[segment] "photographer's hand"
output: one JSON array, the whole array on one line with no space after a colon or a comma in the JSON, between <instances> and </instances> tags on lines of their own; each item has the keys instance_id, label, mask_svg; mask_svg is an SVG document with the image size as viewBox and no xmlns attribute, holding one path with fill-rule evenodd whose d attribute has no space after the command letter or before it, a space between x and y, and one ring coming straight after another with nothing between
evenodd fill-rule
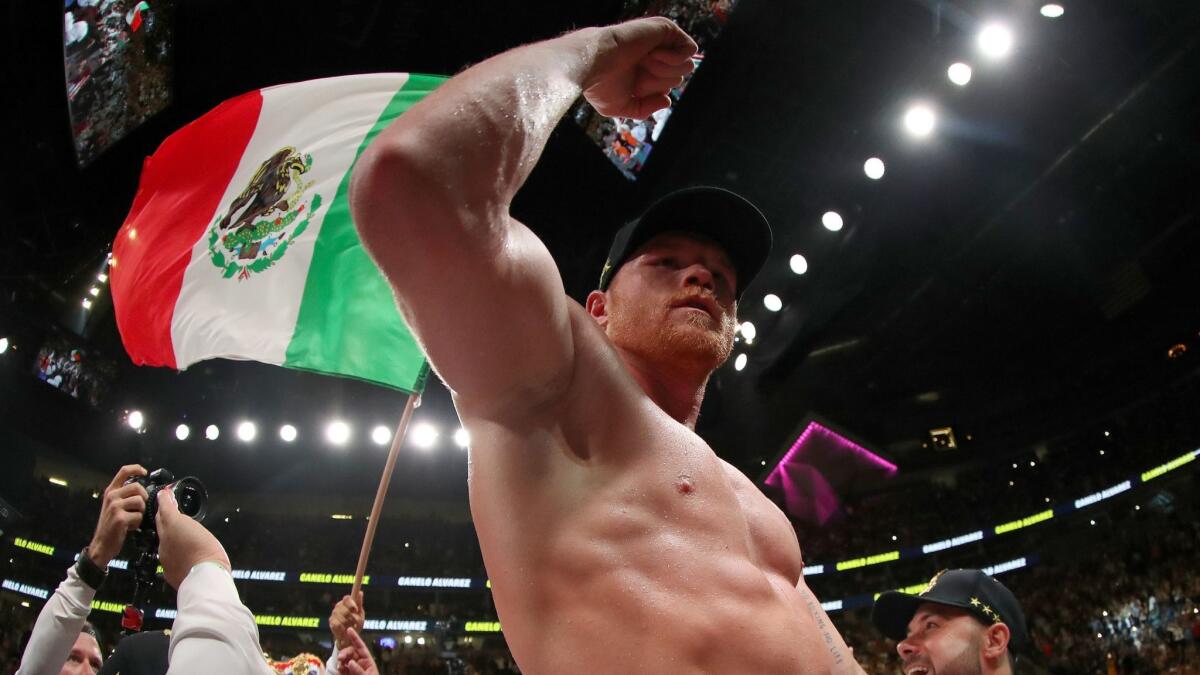
<instances>
[{"instance_id":1,"label":"photographer's hand","mask_svg":"<svg viewBox=\"0 0 1200 675\"><path fill-rule=\"evenodd\" d=\"M158 512L156 518L159 541L159 556L166 581L178 591L180 585L194 566L204 562L215 562L231 572L232 568L228 556L220 543L207 529L190 517L180 513L172 487L166 487L158 492Z\"/></svg>"},{"instance_id":2,"label":"photographer's hand","mask_svg":"<svg viewBox=\"0 0 1200 675\"><path fill-rule=\"evenodd\" d=\"M123 465L104 492L101 510L94 535L87 548L88 556L97 567L103 570L108 564L121 550L128 532L138 528L145 512L148 493L142 485L136 483L126 484L129 478L146 475L147 471L141 465Z\"/></svg>"}]
</instances>

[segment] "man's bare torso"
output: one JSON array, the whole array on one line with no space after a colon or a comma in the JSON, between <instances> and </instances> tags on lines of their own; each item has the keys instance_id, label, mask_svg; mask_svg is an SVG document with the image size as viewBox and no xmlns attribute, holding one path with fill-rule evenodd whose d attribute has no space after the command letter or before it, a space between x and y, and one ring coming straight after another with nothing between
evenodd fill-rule
<instances>
[{"instance_id":1,"label":"man's bare torso","mask_svg":"<svg viewBox=\"0 0 1200 675\"><path fill-rule=\"evenodd\" d=\"M667 415L638 387L596 323L573 302L570 311L576 361L570 384L547 408L520 419L491 420L475 417L460 400L460 412L472 434L470 502L507 643L528 673L820 673L858 670L850 658L835 647L817 601L803 583L801 551L789 521L744 475L721 460L696 434Z\"/></svg>"}]
</instances>

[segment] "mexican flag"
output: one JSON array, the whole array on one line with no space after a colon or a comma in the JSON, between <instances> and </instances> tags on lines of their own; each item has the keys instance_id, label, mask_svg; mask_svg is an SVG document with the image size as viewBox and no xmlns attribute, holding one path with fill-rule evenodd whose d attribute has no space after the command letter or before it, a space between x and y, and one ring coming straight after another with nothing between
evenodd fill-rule
<instances>
[{"instance_id":1,"label":"mexican flag","mask_svg":"<svg viewBox=\"0 0 1200 675\"><path fill-rule=\"evenodd\" d=\"M360 379L408 391L421 391L428 368L423 354L397 310L391 288L365 252L352 223L348 200L350 172L361 152L384 127L446 79L435 76L391 73L338 77L270 87L232 98L167 138L145 163L134 204L114 243L109 269L117 324L126 348L134 363L182 369L211 357L248 360Z\"/></svg>"}]
</instances>

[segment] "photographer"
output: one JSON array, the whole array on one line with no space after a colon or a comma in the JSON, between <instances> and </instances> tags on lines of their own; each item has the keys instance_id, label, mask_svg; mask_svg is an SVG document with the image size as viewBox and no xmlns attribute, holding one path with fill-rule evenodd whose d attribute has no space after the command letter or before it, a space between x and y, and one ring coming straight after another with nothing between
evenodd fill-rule
<instances>
[{"instance_id":1,"label":"photographer","mask_svg":"<svg viewBox=\"0 0 1200 675\"><path fill-rule=\"evenodd\" d=\"M199 523L180 512L173 489L157 491L157 513L158 555L166 582L177 590L177 616L172 628L168 673L183 675L193 673L270 673L263 658L253 615L241 603L232 579L230 559L217 539ZM102 509L94 537L40 613L22 657L19 675L94 673L101 665L101 649L86 623L93 597L107 576L106 565L120 551L128 533L141 525L149 494L144 486L129 479L148 475L140 465L123 466L105 490ZM82 642L81 659L75 654Z\"/></svg>"},{"instance_id":2,"label":"photographer","mask_svg":"<svg viewBox=\"0 0 1200 675\"><path fill-rule=\"evenodd\" d=\"M147 491L142 485L135 483L125 484L130 478L146 475L146 470L139 465L126 465L121 468L105 491L100 515L93 538L74 565L68 569L67 577L56 589L39 614L23 654L18 675L95 673L102 664L102 652L94 630L86 621L96 592L106 576L108 562L119 553L128 532L140 526L146 505Z\"/></svg>"}]
</instances>

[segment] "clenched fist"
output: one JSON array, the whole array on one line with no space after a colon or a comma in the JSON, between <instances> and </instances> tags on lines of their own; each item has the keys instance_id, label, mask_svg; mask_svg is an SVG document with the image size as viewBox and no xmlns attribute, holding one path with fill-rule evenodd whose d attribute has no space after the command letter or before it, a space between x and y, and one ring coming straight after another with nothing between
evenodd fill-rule
<instances>
[{"instance_id":1,"label":"clenched fist","mask_svg":"<svg viewBox=\"0 0 1200 675\"><path fill-rule=\"evenodd\" d=\"M696 53L697 45L685 32L668 19L653 16L599 29L595 61L588 80L583 83L585 97L601 114L612 117L648 118L654 111L670 106L669 91L680 84L683 78L694 69L692 58Z\"/></svg>"},{"instance_id":2,"label":"clenched fist","mask_svg":"<svg viewBox=\"0 0 1200 675\"><path fill-rule=\"evenodd\" d=\"M362 632L365 618L362 602L362 593L360 589L352 599L350 595L345 596L334 607L329 619L329 625L333 635L336 649L340 650L348 646L347 635L347 630L352 629L357 632Z\"/></svg>"}]
</instances>

